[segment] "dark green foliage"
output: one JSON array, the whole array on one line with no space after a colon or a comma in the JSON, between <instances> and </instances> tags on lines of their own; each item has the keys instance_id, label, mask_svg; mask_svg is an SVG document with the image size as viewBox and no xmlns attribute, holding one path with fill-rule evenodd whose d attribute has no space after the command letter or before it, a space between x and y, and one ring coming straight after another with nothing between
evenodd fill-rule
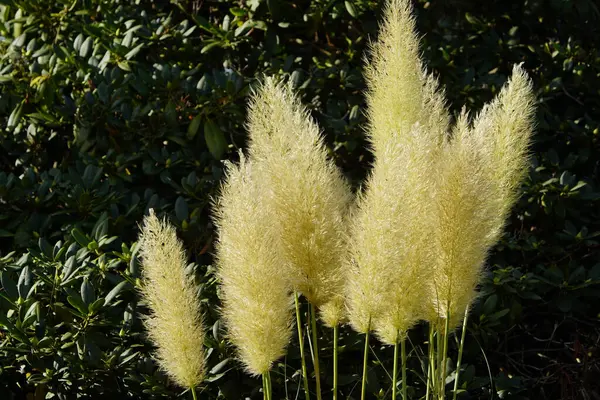
<instances>
[{"instance_id":1,"label":"dark green foliage","mask_svg":"<svg viewBox=\"0 0 600 400\"><path fill-rule=\"evenodd\" d=\"M202 398L262 398L259 380L246 377L233 359L218 322L218 295L211 266L210 199L222 175L222 160L237 158L237 149L245 147L245 105L252 85L264 74L289 75L326 134L332 155L357 187L371 161L362 134L364 109L362 63L369 39L375 37L379 10L378 1L180 1L70 0L0 0L0 114L3 130L0 134L0 398L99 398L147 398L182 394L156 367L140 321L146 311L136 292L139 273L135 241L142 216L151 207L171 217L188 247L205 309L210 372ZM480 301L472 314L464 361L464 398L557 399L594 398L599 396L597 348L600 283L600 179L600 11L594 0L473 1L455 0L429 2L416 2L419 30L424 36L423 57L444 84L454 112L464 104L476 109L497 93L514 63L523 62L533 79L539 98L538 129L532 154L532 169L504 238L492 254ZM343 395L358 398L362 338L346 329L341 337L340 385ZM389 396L392 349L375 346L368 390L374 399ZM297 348L293 347L272 376L277 398L295 398L299 383ZM427 348L410 348L410 393L423 395L422 370L418 359ZM329 330L321 331L324 387L331 386ZM419 329L410 335L414 345L422 343L426 335Z\"/></svg>"}]
</instances>

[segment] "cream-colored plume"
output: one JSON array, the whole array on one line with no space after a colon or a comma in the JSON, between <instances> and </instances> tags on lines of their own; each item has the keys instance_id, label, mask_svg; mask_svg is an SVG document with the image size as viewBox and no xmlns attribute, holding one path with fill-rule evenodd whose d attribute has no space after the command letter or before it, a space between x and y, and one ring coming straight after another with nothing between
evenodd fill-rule
<instances>
[{"instance_id":1,"label":"cream-colored plume","mask_svg":"<svg viewBox=\"0 0 600 400\"><path fill-rule=\"evenodd\" d=\"M267 78L250 102L248 128L250 139L249 154L251 159L260 169L260 181L270 192L262 206L270 210L269 222L277 231L274 236L281 250L280 268L286 268L293 289L301 293L316 307L322 306L343 290L342 258L345 251L345 220L351 198L349 186L334 163L330 160L318 128L293 92L291 84L279 83L272 78Z\"/></svg>"},{"instance_id":2,"label":"cream-colored plume","mask_svg":"<svg viewBox=\"0 0 600 400\"><path fill-rule=\"evenodd\" d=\"M518 197L518 188L528 172L528 154L534 122L534 107L535 99L531 81L520 65L515 65L510 80L503 88L497 97L480 112L475 121L473 129L473 136L485 159L483 171L494 187L495 193L492 197L496 202L495 206L497 210L494 220L495 225L490 232L489 239L492 245L498 240L510 211Z\"/></svg>"},{"instance_id":3,"label":"cream-colored plume","mask_svg":"<svg viewBox=\"0 0 600 400\"><path fill-rule=\"evenodd\" d=\"M427 75L419 57L419 45L410 0L389 0L384 11L384 21L377 41L372 47L372 61L366 67L366 76L369 89L367 95L369 126L367 133L374 152L375 161L364 192L359 198L357 214L352 218L351 237L349 247L351 263L349 283L347 288L350 322L357 331L365 333L374 328L383 342L395 344L414 323L424 316L423 300L427 292L427 283L430 279L430 227L435 168L448 127L448 115L444 103L444 98L435 79Z\"/></svg>"},{"instance_id":4,"label":"cream-colored plume","mask_svg":"<svg viewBox=\"0 0 600 400\"><path fill-rule=\"evenodd\" d=\"M164 220L159 220L151 209L150 214L145 218L140 238L140 252L143 269L143 280L142 293L152 313L145 322L151 340L157 348L156 353L159 364L176 383L187 388L194 388L202 383L205 372L205 356L203 348L204 334L200 304L193 282L193 277L187 275L185 271L187 258L181 242L177 238L175 228Z\"/></svg>"},{"instance_id":5,"label":"cream-colored plume","mask_svg":"<svg viewBox=\"0 0 600 400\"><path fill-rule=\"evenodd\" d=\"M352 262L347 290L350 322L357 331L365 333L374 328L383 342L393 344L423 315L423 301L427 288L426 284L430 277L428 250L431 232L428 223L432 204L431 193L434 165L433 153L437 154L436 144L431 142L419 126L415 125L412 131L406 134L401 143L388 142L387 146L379 149L365 192L360 198L357 212L352 221L349 250Z\"/></svg>"},{"instance_id":6,"label":"cream-colored plume","mask_svg":"<svg viewBox=\"0 0 600 400\"><path fill-rule=\"evenodd\" d=\"M506 218L518 195L518 188L527 172L527 153L533 128L533 110L534 99L531 84L526 74L519 66L515 66L511 79L492 103L486 106L476 119L472 130L468 125L468 118L464 112L459 119L452 139L446 143L436 176L436 211L433 225L436 235L434 274L433 303L437 318L442 322L449 314L451 328L459 323L476 296L475 290L480 280L483 265L490 247L495 244L501 233Z\"/></svg>"},{"instance_id":7,"label":"cream-colored plume","mask_svg":"<svg viewBox=\"0 0 600 400\"><path fill-rule=\"evenodd\" d=\"M329 301L323 304L320 309L320 318L327 327L332 328L339 325L343 323L347 320L345 299L343 295L344 287L345 280L341 282L339 289L341 294L334 295L334 297Z\"/></svg>"},{"instance_id":8,"label":"cream-colored plume","mask_svg":"<svg viewBox=\"0 0 600 400\"><path fill-rule=\"evenodd\" d=\"M449 116L445 106L444 94L438 88L437 80L432 76L427 74L419 55L419 41L415 28L415 21L410 0L388 0L385 5L383 21L377 42L372 45L370 59L365 68L365 77L368 88L366 95L368 108L367 114L369 123L368 137L376 154L390 140L397 143L410 134L414 124L418 122L423 129L421 133L440 143L448 128Z\"/></svg>"},{"instance_id":9,"label":"cream-colored plume","mask_svg":"<svg viewBox=\"0 0 600 400\"><path fill-rule=\"evenodd\" d=\"M284 355L292 333L292 324L291 313L293 302L290 292L287 277L282 271L282 258L279 247L275 245L274 210L267 205L268 190L261 178L257 176L256 166L242 157L239 166L228 165L226 180L214 205L218 240L216 244L216 260L221 284L220 288L223 305L222 312L230 340L236 347L240 358L249 373L255 375L266 374L276 360Z\"/></svg>"},{"instance_id":10,"label":"cream-colored plume","mask_svg":"<svg viewBox=\"0 0 600 400\"><path fill-rule=\"evenodd\" d=\"M466 114L462 114L455 127L453 139L445 144L436 174L436 183L435 204L431 247L434 252L433 262L432 301L434 313L428 316L431 322L436 323L444 321L448 312L451 319L451 328L464 317L464 312L476 295L475 289L480 279L482 265L485 259L489 245L486 239L495 210L489 206L493 193L491 183L484 178L482 158L477 148L470 139Z\"/></svg>"}]
</instances>

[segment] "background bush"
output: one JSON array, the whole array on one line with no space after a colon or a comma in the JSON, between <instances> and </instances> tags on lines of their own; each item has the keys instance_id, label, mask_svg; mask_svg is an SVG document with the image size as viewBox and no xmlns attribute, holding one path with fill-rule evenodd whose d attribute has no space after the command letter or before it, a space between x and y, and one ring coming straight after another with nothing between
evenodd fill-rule
<instances>
[{"instance_id":1,"label":"background bush","mask_svg":"<svg viewBox=\"0 0 600 400\"><path fill-rule=\"evenodd\" d=\"M245 146L245 105L251 86L263 75L289 75L325 132L332 156L358 188L371 160L363 138L364 115L362 62L369 40L375 36L380 7L377 1L185 0L57 0L0 0L0 117L4 128L0 135L0 399L176 397L181 394L156 367L140 321L147 309L138 300L137 224L150 206L171 217L191 253L189 269L194 270L207 317L210 374L202 398L262 398L259 381L242 373L223 337L216 310L219 303L211 261L210 199L222 176L223 160L236 158L237 149ZM531 171L504 237L491 256L481 298L471 318L465 356L467 392L461 398L548 399L591 399L600 397L598 349L600 290L599 140L600 120L600 10L593 0L456 1L417 1L418 30L424 35L423 57L444 83L454 113L464 104L477 109L497 93L514 63L522 62L531 74L540 99ZM340 384L343 395L358 398L362 341L358 336L346 329L341 338ZM368 391L378 398L389 396L392 351L374 344ZM294 398L299 388L299 356L293 346L273 376L278 398ZM422 331L411 333L411 393L422 392ZM330 355L329 329L321 331L324 359ZM326 386L330 385L330 366L322 366Z\"/></svg>"}]
</instances>

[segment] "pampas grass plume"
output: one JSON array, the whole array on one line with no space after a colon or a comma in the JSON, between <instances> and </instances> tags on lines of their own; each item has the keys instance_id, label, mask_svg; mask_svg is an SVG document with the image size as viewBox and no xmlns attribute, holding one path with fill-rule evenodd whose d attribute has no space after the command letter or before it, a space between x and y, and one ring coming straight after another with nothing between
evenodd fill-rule
<instances>
[{"instance_id":1,"label":"pampas grass plume","mask_svg":"<svg viewBox=\"0 0 600 400\"><path fill-rule=\"evenodd\" d=\"M448 118L443 96L434 77L427 75L419 57L419 44L410 0L391 0L386 3L378 40L372 45L371 60L366 67L368 115L369 121L367 136L371 143L375 161L364 191L359 197L357 211L351 220L350 259L351 264L347 290L350 322L357 331L365 333L374 328L383 343L396 344L413 324L423 317L424 309L422 300L427 290L426 282L430 279L429 240L431 234L429 225L432 203L433 172L447 130Z\"/></svg>"},{"instance_id":2,"label":"pampas grass plume","mask_svg":"<svg viewBox=\"0 0 600 400\"><path fill-rule=\"evenodd\" d=\"M344 296L340 294L334 296L331 300L323 304L320 309L320 318L323 323L329 328L333 328L342 324L347 321L346 305ZM342 294L345 289L343 285L345 282L345 278L341 283L338 289Z\"/></svg>"},{"instance_id":3,"label":"pampas grass plume","mask_svg":"<svg viewBox=\"0 0 600 400\"><path fill-rule=\"evenodd\" d=\"M437 80L427 73L419 55L419 39L416 32L415 23L410 0L387 0L384 9L383 22L380 27L378 39L371 47L370 58L365 67L365 77L367 84L366 96L368 108L367 115L369 123L368 137L376 154L389 140L397 141L410 134L414 124L419 122L423 129L422 134L430 136L432 140L439 143L448 130L449 116L446 110L443 92L439 90Z\"/></svg>"},{"instance_id":4,"label":"pampas grass plume","mask_svg":"<svg viewBox=\"0 0 600 400\"><path fill-rule=\"evenodd\" d=\"M435 218L432 222L434 239L434 261L432 301L435 310L434 315L429 317L431 322L443 321L450 314L452 328L462 319L464 312L476 295L475 289L481 277L481 267L487 254L488 244L485 238L488 234L489 226L488 222L493 216L494 210L489 207L489 200L493 193L491 183L482 178L482 159L477 149L469 139L467 114L462 114L454 128L453 139L446 143L442 152L436 177Z\"/></svg>"},{"instance_id":5,"label":"pampas grass plume","mask_svg":"<svg viewBox=\"0 0 600 400\"><path fill-rule=\"evenodd\" d=\"M451 326L455 326L462 318L465 312L476 297L476 287L480 281L483 266L489 249L497 242L511 208L518 197L518 189L527 171L527 154L533 130L534 99L531 83L521 66L515 66L511 78L501 91L497 98L484 108L476 118L473 127L469 127L468 116L463 112L456 125L453 136L445 145L438 169L436 189L436 218L433 223L437 233L434 275L433 304L438 318L444 320L449 314Z\"/></svg>"},{"instance_id":6,"label":"pampas grass plume","mask_svg":"<svg viewBox=\"0 0 600 400\"><path fill-rule=\"evenodd\" d=\"M417 124L401 143L390 143L376 153L376 159L364 193L360 197L357 211L352 223L349 249L353 263L348 284L348 305L351 325L358 331L365 333L374 327L383 343L393 344L417 321L422 317L422 302L429 276L427 253L429 230L426 221L430 212L431 197L432 144Z\"/></svg>"},{"instance_id":7,"label":"pampas grass plume","mask_svg":"<svg viewBox=\"0 0 600 400\"><path fill-rule=\"evenodd\" d=\"M497 211L489 238L491 245L498 240L507 217L511 209L518 198L518 189L528 171L529 153L529 148L534 125L534 106L535 100L532 83L521 65L515 65L510 79L496 98L481 111L475 121L473 129L473 140L477 141L481 152L485 158L483 171L488 179L493 183L495 193L490 201L494 201Z\"/></svg>"},{"instance_id":8,"label":"pampas grass plume","mask_svg":"<svg viewBox=\"0 0 600 400\"><path fill-rule=\"evenodd\" d=\"M346 217L351 198L349 186L334 163L330 160L319 129L294 93L291 83L282 83L267 77L253 97L250 104L248 128L250 139L249 158L260 167L262 183L269 188L270 194L262 205L271 211L269 222L277 229L275 237L281 249L282 258L279 267L286 268L293 289L301 293L316 307L322 306L343 290L342 258L345 252L345 239Z\"/></svg>"},{"instance_id":9,"label":"pampas grass plume","mask_svg":"<svg viewBox=\"0 0 600 400\"><path fill-rule=\"evenodd\" d=\"M249 373L253 375L262 375L268 373L273 363L284 355L292 333L292 323L291 316L292 304L287 277L281 273L281 255L278 248L274 246L273 209L265 207L266 189L263 182L257 178L257 170L253 164L241 156L240 166L228 165L226 180L214 205L215 219L218 235L216 246L216 254L221 296L223 302L222 313L230 340L237 349L240 359Z\"/></svg>"},{"instance_id":10,"label":"pampas grass plume","mask_svg":"<svg viewBox=\"0 0 600 400\"><path fill-rule=\"evenodd\" d=\"M187 258L181 242L177 238L175 228L164 220L159 220L151 209L149 215L144 218L140 241L140 252L143 269L143 282L142 293L152 313L145 321L149 336L157 349L156 354L159 364L176 383L183 387L194 388L202 383L205 372L205 357L203 348L204 334L199 300L191 277L186 274L185 270Z\"/></svg>"}]
</instances>

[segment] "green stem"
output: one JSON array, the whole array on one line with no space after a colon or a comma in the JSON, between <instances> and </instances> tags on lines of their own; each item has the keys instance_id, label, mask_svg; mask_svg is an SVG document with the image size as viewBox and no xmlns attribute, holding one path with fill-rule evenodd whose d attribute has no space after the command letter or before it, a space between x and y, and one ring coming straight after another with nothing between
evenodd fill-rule
<instances>
[{"instance_id":1,"label":"green stem","mask_svg":"<svg viewBox=\"0 0 600 400\"><path fill-rule=\"evenodd\" d=\"M407 362L406 345L406 341L404 338L401 342L401 346L402 368L402 396L403 400L407 400Z\"/></svg>"},{"instance_id":2,"label":"green stem","mask_svg":"<svg viewBox=\"0 0 600 400\"><path fill-rule=\"evenodd\" d=\"M190 387L190 389L192 393L193 400L197 400L197 398L196 391L194 386Z\"/></svg>"},{"instance_id":3,"label":"green stem","mask_svg":"<svg viewBox=\"0 0 600 400\"><path fill-rule=\"evenodd\" d=\"M313 304L310 305L312 332L313 342L314 356L313 360L315 376L316 380L316 388L317 400L322 400L321 394L320 375L320 370L319 359L317 335L316 316L316 312L315 308Z\"/></svg>"},{"instance_id":4,"label":"green stem","mask_svg":"<svg viewBox=\"0 0 600 400\"><path fill-rule=\"evenodd\" d=\"M303 383L305 394L306 400L310 399L309 391L307 370L305 357L304 344L303 332L301 319L300 314L299 299L298 294L299 293L295 292L295 301L296 315L298 335L301 358L302 370Z\"/></svg>"},{"instance_id":5,"label":"green stem","mask_svg":"<svg viewBox=\"0 0 600 400\"><path fill-rule=\"evenodd\" d=\"M266 387L267 387L265 375L263 373L262 377L263 393L263 400L267 400L267 391Z\"/></svg>"},{"instance_id":6,"label":"green stem","mask_svg":"<svg viewBox=\"0 0 600 400\"><path fill-rule=\"evenodd\" d=\"M339 325L335 325L333 329L334 329L333 347L333 400L337 400L338 380L338 343L339 329Z\"/></svg>"},{"instance_id":7,"label":"green stem","mask_svg":"<svg viewBox=\"0 0 600 400\"><path fill-rule=\"evenodd\" d=\"M392 400L396 400L397 396L397 380L398 370L397 372L398 366L398 341L395 342L394 349L393 369L392 384Z\"/></svg>"},{"instance_id":8,"label":"green stem","mask_svg":"<svg viewBox=\"0 0 600 400\"><path fill-rule=\"evenodd\" d=\"M443 352L442 349L443 348L442 341L442 332L440 332L439 328L441 325L439 321L436 328L436 351L437 363L435 371L434 380L434 398L440 396L440 386L441 378L440 379L442 359L441 361Z\"/></svg>"},{"instance_id":9,"label":"green stem","mask_svg":"<svg viewBox=\"0 0 600 400\"><path fill-rule=\"evenodd\" d=\"M369 338L370 330L367 330L366 334L365 335L365 342L363 360L362 386L361 389L361 400L365 400L366 398L366 394L367 372L367 368L369 348Z\"/></svg>"},{"instance_id":10,"label":"green stem","mask_svg":"<svg viewBox=\"0 0 600 400\"><path fill-rule=\"evenodd\" d=\"M272 386L271 382L270 371L266 371L268 372L263 376L265 377L266 389L266 396L267 400L272 400Z\"/></svg>"},{"instance_id":11,"label":"green stem","mask_svg":"<svg viewBox=\"0 0 600 400\"><path fill-rule=\"evenodd\" d=\"M433 325L431 322L429 325L429 332L428 355L428 359L427 382L427 388L426 393L425 400L430 400L430 393L432 390L434 375L435 364L434 361L434 355L435 351L434 346L434 330Z\"/></svg>"},{"instance_id":12,"label":"green stem","mask_svg":"<svg viewBox=\"0 0 600 400\"><path fill-rule=\"evenodd\" d=\"M465 312L462 329L461 338L459 346L458 356L457 360L456 373L453 391L453 400L456 400L460 373L461 364L464 345L466 333L466 328L469 310L467 309Z\"/></svg>"},{"instance_id":13,"label":"green stem","mask_svg":"<svg viewBox=\"0 0 600 400\"><path fill-rule=\"evenodd\" d=\"M445 396L445 388L446 368L446 364L448 347L449 321L450 315L451 314L447 313L445 321L444 331L443 344L443 353L441 370L440 395L440 399L444 400Z\"/></svg>"}]
</instances>

